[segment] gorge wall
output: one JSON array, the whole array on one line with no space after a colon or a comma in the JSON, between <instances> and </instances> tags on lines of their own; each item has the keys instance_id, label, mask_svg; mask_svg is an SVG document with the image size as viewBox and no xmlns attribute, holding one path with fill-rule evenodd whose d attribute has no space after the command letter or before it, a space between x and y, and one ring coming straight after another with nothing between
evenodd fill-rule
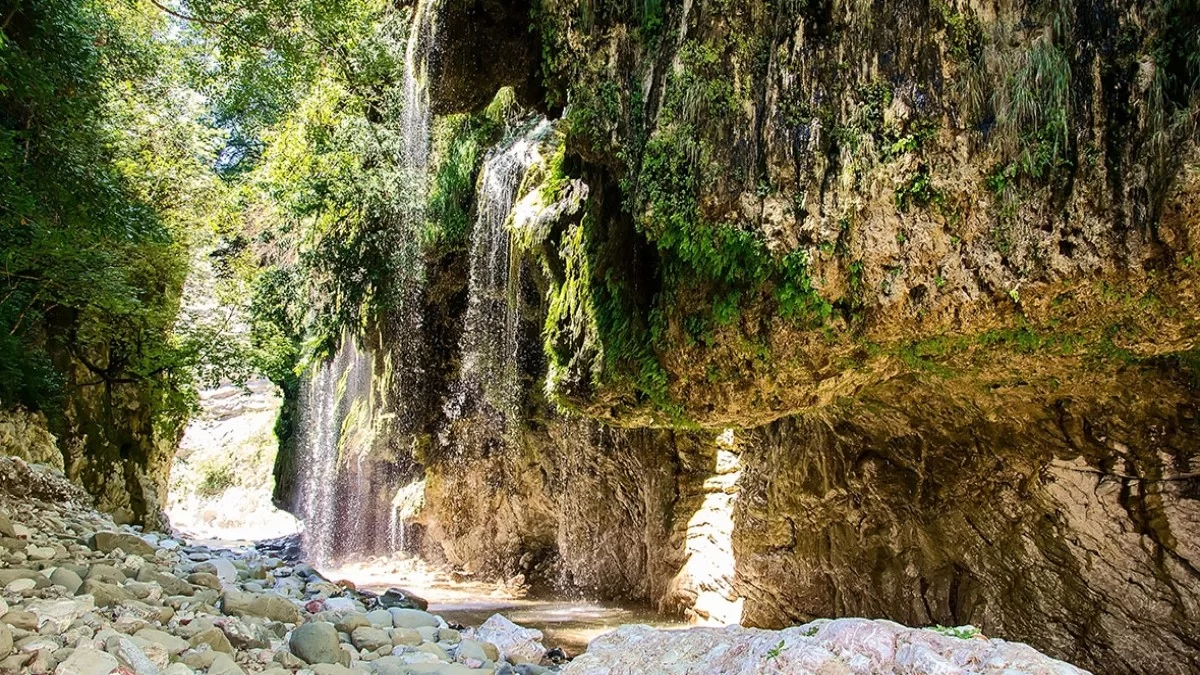
<instances>
[{"instance_id":1,"label":"gorge wall","mask_svg":"<svg viewBox=\"0 0 1200 675\"><path fill-rule=\"evenodd\" d=\"M187 412L164 400L169 394L165 387L134 380L117 381L121 376L73 357L64 349L59 358L67 389L61 406L46 412L22 409L0 410L0 453L57 468L92 495L95 506L121 524L134 523L161 530L169 528L162 511L167 497L167 482Z\"/></svg>"},{"instance_id":2,"label":"gorge wall","mask_svg":"<svg viewBox=\"0 0 1200 675\"><path fill-rule=\"evenodd\" d=\"M506 86L510 113L472 170L478 187L462 206L471 217L470 242L426 246L416 300L349 337L372 363L368 385L337 385L332 417L343 492L366 470L374 477L358 531L396 543L475 574L649 602L696 619L776 626L826 616L884 617L912 625L968 623L1100 672L1188 672L1200 667L1193 626L1200 611L1200 430L1196 336L1200 178L1196 145L1197 13L1184 2L666 2L624 3L445 0L429 5L438 47L429 56L430 109L442 120L477 115ZM300 510L297 450L280 462L279 500ZM496 218L497 193L486 178L522 142L522 162L507 165L504 216ZM447 166L460 125L432 146L432 180Z\"/></svg>"}]
</instances>

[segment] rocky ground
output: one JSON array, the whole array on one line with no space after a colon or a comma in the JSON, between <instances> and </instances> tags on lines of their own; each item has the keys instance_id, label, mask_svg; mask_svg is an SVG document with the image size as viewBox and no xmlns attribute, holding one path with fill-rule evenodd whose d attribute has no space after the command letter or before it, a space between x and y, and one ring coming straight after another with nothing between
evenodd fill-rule
<instances>
[{"instance_id":1,"label":"rocky ground","mask_svg":"<svg viewBox=\"0 0 1200 675\"><path fill-rule=\"evenodd\" d=\"M253 673L333 675L353 673L402 674L495 674L708 673L1081 673L1078 669L1050 659L1024 645L977 638L965 639L880 621L855 620L823 621L779 632L739 628L660 631L644 626L628 626L595 641L587 653L564 665L562 651L545 649L538 631L525 629L496 614L476 629L453 625L426 611L423 600L396 588L381 595L356 590L351 583L330 581L279 546L230 550L191 545L172 537L120 526L87 506L88 496L52 468L0 455L0 673L75 675L237 675Z\"/></svg>"}]
</instances>

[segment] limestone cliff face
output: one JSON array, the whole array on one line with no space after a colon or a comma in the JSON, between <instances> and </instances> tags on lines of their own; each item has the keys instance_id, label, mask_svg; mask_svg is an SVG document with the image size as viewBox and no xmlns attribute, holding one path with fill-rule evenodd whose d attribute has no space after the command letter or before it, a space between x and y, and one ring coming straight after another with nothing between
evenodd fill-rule
<instances>
[{"instance_id":1,"label":"limestone cliff face","mask_svg":"<svg viewBox=\"0 0 1200 675\"><path fill-rule=\"evenodd\" d=\"M64 467L62 455L57 446L55 437L49 431L44 414L18 409L0 412L0 454L17 457L31 463L45 464L61 471Z\"/></svg>"},{"instance_id":2,"label":"limestone cliff face","mask_svg":"<svg viewBox=\"0 0 1200 675\"><path fill-rule=\"evenodd\" d=\"M597 595L641 599L694 618L774 626L825 616L885 617L910 624L970 624L1102 672L1186 672L1200 668L1192 631L1200 606L1196 334L1199 179L1195 129L1197 15L1180 3L792 2L504 3L445 0L431 90L439 113L476 110L498 85L512 85L558 123L543 162L525 172L507 228L512 240L520 378L516 407L461 379L466 251L431 252L422 337L393 353L421 354L422 400L391 448L415 461L403 477L424 499L407 517L424 553L480 574L584 588ZM477 89L468 31L523 48L497 51Z\"/></svg>"},{"instance_id":3,"label":"limestone cliff face","mask_svg":"<svg viewBox=\"0 0 1200 675\"><path fill-rule=\"evenodd\" d=\"M58 440L68 478L84 487L93 498L97 509L109 514L119 523L137 523L153 529L166 530L169 526L163 514L171 465L184 428L185 419L163 412L172 409L161 400L165 389L138 382L117 383L104 381L81 362L64 355L63 372L67 373L68 394L63 411L51 419L51 428Z\"/></svg>"},{"instance_id":4,"label":"limestone cliff face","mask_svg":"<svg viewBox=\"0 0 1200 675\"><path fill-rule=\"evenodd\" d=\"M182 429L182 421L169 419L147 387L129 383L105 385L81 363L67 358L69 392L62 410L54 410L50 416L20 410L0 411L0 453L56 468L87 490L98 509L109 514L119 523L135 523L162 530L169 526L163 515L169 472Z\"/></svg>"},{"instance_id":5,"label":"limestone cliff face","mask_svg":"<svg viewBox=\"0 0 1200 675\"><path fill-rule=\"evenodd\" d=\"M588 187L587 207L533 237L552 277L551 309L580 297L592 301L588 310L552 311L546 348L563 366L551 370L548 386L572 407L622 425L673 425L681 416L704 425L752 426L821 405L890 377L886 356L925 339L1024 330L1095 345L1108 339L1138 358L1191 349L1187 341L1152 341L1115 306L1092 301L1101 294L1143 302L1163 320L1185 330L1192 318L1156 311L1146 284L1167 275L1166 286L1190 297L1196 282L1188 259L1195 245L1194 124L1195 63L1177 43L1196 32L1194 16L1175 3L1095 3L1088 5L898 2L857 3L718 2L650 3L632 7L546 0L532 9L550 112L565 104L564 154L557 179L543 187L548 202L573 178ZM438 74L459 89L473 74L446 69ZM444 51L472 43L443 33ZM570 269L586 268L588 276L570 284ZM1012 350L1002 343L990 358L1006 359ZM472 9L452 0L446 12ZM461 96L442 105L470 104Z\"/></svg>"}]
</instances>

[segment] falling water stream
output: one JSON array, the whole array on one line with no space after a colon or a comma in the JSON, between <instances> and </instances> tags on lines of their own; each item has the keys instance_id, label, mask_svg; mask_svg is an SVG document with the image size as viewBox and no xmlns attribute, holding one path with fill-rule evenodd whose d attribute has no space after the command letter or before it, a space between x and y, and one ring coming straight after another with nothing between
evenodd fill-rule
<instances>
[{"instance_id":1,"label":"falling water stream","mask_svg":"<svg viewBox=\"0 0 1200 675\"><path fill-rule=\"evenodd\" d=\"M317 564L326 564L353 553L376 553L385 549L396 550L404 547L403 524L394 507L388 507L396 487L383 476L375 476L375 464L366 458L373 448L376 417L372 387L373 369L372 356L364 351L353 336L346 335L335 357L314 370L301 394L301 426L299 436L299 509L305 524L303 543L307 556ZM433 37L431 2L417 2L405 47L403 84L404 106L400 120L400 183L397 196L402 206L397 223L402 246L416 246L424 219L430 139L430 115L426 73ZM402 337L411 336L418 330L419 313L407 310L395 332ZM420 255L403 255L406 277L419 279ZM413 369L402 362L401 384ZM396 353L400 359L412 356L397 348ZM414 303L415 293L409 293L404 302ZM381 508L392 510L388 516L380 516Z\"/></svg>"},{"instance_id":2,"label":"falling water stream","mask_svg":"<svg viewBox=\"0 0 1200 675\"><path fill-rule=\"evenodd\" d=\"M329 562L346 538L361 538L369 534L362 531L364 523L357 516L366 505L361 503L363 490L353 489L343 492L338 488L345 483L343 475L350 468L344 460L358 455L369 441L356 433L345 437L342 432L347 420L365 422L370 420L372 369L371 361L352 337L345 337L335 357L318 368L301 391L301 420L298 444L300 465L299 498L300 515L304 522L303 542L307 555L318 563ZM361 464L355 464L355 473L361 476Z\"/></svg>"},{"instance_id":3,"label":"falling water stream","mask_svg":"<svg viewBox=\"0 0 1200 675\"><path fill-rule=\"evenodd\" d=\"M489 154L481 169L476 192L477 217L472 233L468 303L463 336L463 379L483 389L492 404L507 415L514 416L518 403L519 384L518 323L519 264L511 244L511 235L506 225L522 181L529 169L541 159L541 143L552 130L552 124L543 117L525 124Z\"/></svg>"},{"instance_id":4,"label":"falling water stream","mask_svg":"<svg viewBox=\"0 0 1200 675\"><path fill-rule=\"evenodd\" d=\"M401 122L401 160L404 177L404 195L400 195L407 203L403 226L408 234L414 233L423 223L430 144L430 132L431 118L427 76L430 53L434 40L431 2L421 0L416 3L405 49L403 84L404 105Z\"/></svg>"},{"instance_id":5,"label":"falling water stream","mask_svg":"<svg viewBox=\"0 0 1200 675\"><path fill-rule=\"evenodd\" d=\"M313 371L302 390L298 458L298 511L304 522L303 544L307 558L333 578L346 578L365 588L407 587L430 598L432 609L457 622L479 624L495 611L547 632L547 642L578 653L592 637L623 622L662 622L651 610L568 599L530 600L501 587L453 580L407 554L406 518L423 495L423 482L400 486L372 474L374 462L367 458L375 444L377 405L373 370L375 357L348 334L334 357ZM554 125L538 117L515 126L486 157L476 186L476 218L472 232L468 302L462 340L462 381L483 392L489 402L509 419L519 404L519 271L507 224L526 173L543 159L544 144ZM399 227L406 244L418 242L427 193L431 120L426 69L435 43L432 0L421 0L415 6L405 47L399 164L401 171ZM397 383L403 390L406 372L420 368L402 346L391 351L401 372ZM406 324L394 331L402 339L420 329ZM419 280L420 255L409 261ZM406 312L416 323L418 312Z\"/></svg>"}]
</instances>

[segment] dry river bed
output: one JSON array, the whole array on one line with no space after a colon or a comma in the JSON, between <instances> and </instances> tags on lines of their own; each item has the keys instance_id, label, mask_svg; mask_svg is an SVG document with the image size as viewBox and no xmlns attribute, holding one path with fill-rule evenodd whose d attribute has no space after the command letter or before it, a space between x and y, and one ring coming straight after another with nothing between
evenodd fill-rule
<instances>
[{"instance_id":1,"label":"dry river bed","mask_svg":"<svg viewBox=\"0 0 1200 675\"><path fill-rule=\"evenodd\" d=\"M487 607L427 607L424 601L396 588L379 593L333 582L307 564L286 561L266 550L217 548L124 527L90 508L88 496L53 470L0 455L0 672L67 675L241 675L246 673L348 675L360 673L468 675L560 672L569 675L680 673L1039 673L1070 675L1085 672L1045 656L1025 645L980 637L961 638L886 622L861 619L822 620L776 632L738 627L662 630L646 625L626 625L593 640L585 653L565 664L546 648L540 631L523 628L498 613L485 618ZM514 615L523 609L509 604Z\"/></svg>"}]
</instances>

